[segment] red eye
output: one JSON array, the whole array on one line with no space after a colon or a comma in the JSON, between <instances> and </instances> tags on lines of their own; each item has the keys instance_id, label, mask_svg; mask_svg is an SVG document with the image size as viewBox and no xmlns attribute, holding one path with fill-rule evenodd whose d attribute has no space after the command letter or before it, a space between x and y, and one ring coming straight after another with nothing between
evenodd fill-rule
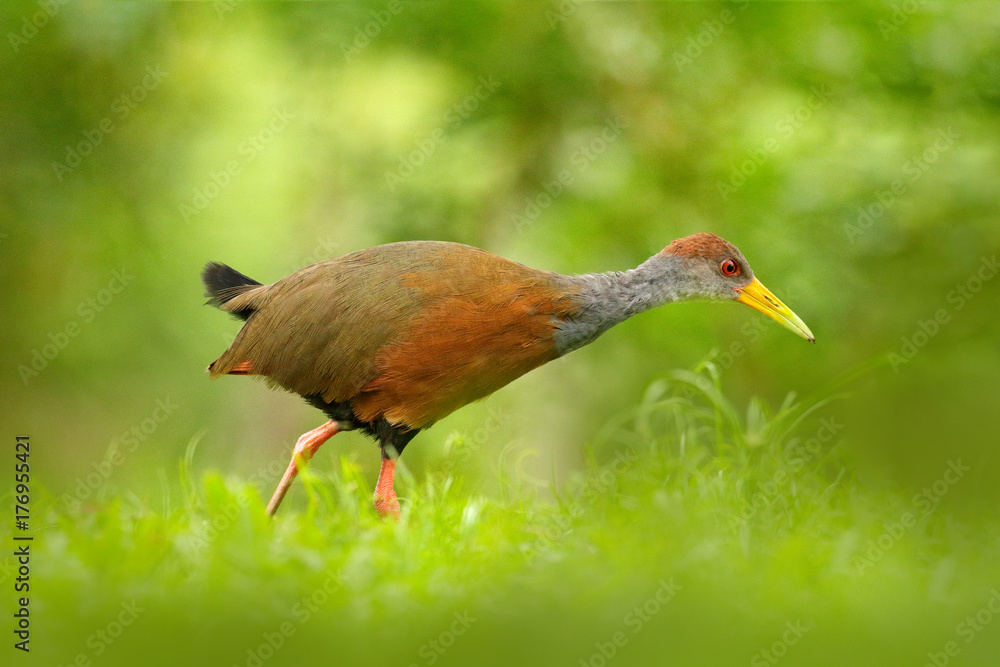
<instances>
[{"instance_id":1,"label":"red eye","mask_svg":"<svg viewBox=\"0 0 1000 667\"><path fill-rule=\"evenodd\" d=\"M720 269L722 274L728 277L737 276L740 272L740 267L732 258L721 261Z\"/></svg>"}]
</instances>

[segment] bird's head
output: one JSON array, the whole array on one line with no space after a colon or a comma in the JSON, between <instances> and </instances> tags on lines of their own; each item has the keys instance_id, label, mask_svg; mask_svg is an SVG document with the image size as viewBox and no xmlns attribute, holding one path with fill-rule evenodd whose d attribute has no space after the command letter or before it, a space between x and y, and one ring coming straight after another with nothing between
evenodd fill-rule
<instances>
[{"instance_id":1,"label":"bird's head","mask_svg":"<svg viewBox=\"0 0 1000 667\"><path fill-rule=\"evenodd\" d=\"M674 241L658 254L658 258L671 257L675 266L680 265L681 271L674 274L676 279L679 273L685 284L688 297L739 301L763 313L791 331L811 342L815 342L815 337L804 322L756 279L745 257L736 247L716 235L708 233L699 233Z\"/></svg>"}]
</instances>

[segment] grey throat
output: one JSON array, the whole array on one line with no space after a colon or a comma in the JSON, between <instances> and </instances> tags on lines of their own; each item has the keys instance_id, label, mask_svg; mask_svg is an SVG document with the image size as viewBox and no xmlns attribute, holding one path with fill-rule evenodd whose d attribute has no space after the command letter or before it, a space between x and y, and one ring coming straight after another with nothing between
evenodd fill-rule
<instances>
[{"instance_id":1,"label":"grey throat","mask_svg":"<svg viewBox=\"0 0 1000 667\"><path fill-rule=\"evenodd\" d=\"M635 315L660 305L698 297L697 290L683 264L686 260L672 255L655 255L636 268L627 271L567 276L567 280L581 288L579 295L582 305L580 313L573 318L560 322L554 337L557 353L562 356L591 342L613 326Z\"/></svg>"}]
</instances>

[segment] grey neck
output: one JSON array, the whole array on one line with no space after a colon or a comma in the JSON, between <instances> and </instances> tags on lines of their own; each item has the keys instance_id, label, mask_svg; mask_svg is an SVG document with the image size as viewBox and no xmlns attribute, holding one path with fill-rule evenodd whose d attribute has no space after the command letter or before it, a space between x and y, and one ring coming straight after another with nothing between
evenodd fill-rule
<instances>
[{"instance_id":1,"label":"grey neck","mask_svg":"<svg viewBox=\"0 0 1000 667\"><path fill-rule=\"evenodd\" d=\"M628 271L572 276L567 279L580 287L581 308L578 316L561 322L555 335L556 351L562 355L590 343L607 330L628 318L657 306L693 297L694 293L680 264L683 260L671 255L656 255L636 268Z\"/></svg>"}]
</instances>

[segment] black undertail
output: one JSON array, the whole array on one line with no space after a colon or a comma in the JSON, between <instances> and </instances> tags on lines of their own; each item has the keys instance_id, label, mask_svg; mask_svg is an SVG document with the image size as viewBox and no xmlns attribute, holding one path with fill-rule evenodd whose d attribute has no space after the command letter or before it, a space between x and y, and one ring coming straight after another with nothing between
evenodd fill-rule
<instances>
[{"instance_id":1,"label":"black undertail","mask_svg":"<svg viewBox=\"0 0 1000 667\"><path fill-rule=\"evenodd\" d=\"M410 441L416 436L420 429L410 429L392 424L383 418L373 421L363 421L357 418L348 402L327 402L318 394L303 396L309 404L321 410L331 419L342 425L349 425L351 429L360 430L375 439L379 444L383 458L394 458L399 456Z\"/></svg>"}]
</instances>

